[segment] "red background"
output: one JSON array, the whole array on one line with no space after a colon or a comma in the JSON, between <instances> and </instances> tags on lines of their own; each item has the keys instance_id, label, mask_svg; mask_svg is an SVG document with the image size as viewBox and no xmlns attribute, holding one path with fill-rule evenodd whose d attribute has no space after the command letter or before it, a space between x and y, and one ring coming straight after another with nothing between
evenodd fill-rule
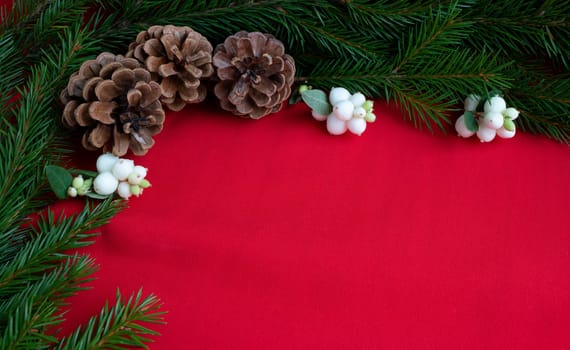
<instances>
[{"instance_id":1,"label":"red background","mask_svg":"<svg viewBox=\"0 0 570 350\"><path fill-rule=\"evenodd\" d=\"M163 334L150 347L156 349L570 349L570 148L544 137L521 133L511 140L498 139L488 144L456 137L450 127L448 136L419 130L404 120L404 114L377 102L377 121L362 135L328 136L324 123L313 120L306 105L299 104L257 121L232 116L212 104L192 105L178 113L168 112L164 131L156 137L157 145L145 156L134 160L150 169L148 178L154 186L129 202L130 208L117 215L87 251L101 265L91 289L71 298L66 331L96 315L106 300L112 301L117 287L126 295L143 287L145 292L157 294L165 305L167 325L154 327Z\"/></svg>"},{"instance_id":2,"label":"red background","mask_svg":"<svg viewBox=\"0 0 570 350\"><path fill-rule=\"evenodd\" d=\"M82 293L71 301L70 325L83 322L120 288L127 293L142 287L163 299L168 325L158 328L161 333L152 349L445 349L570 349L570 226L569 207L570 154L568 147L542 137L521 133L513 139L481 144L477 140L438 135L414 129L399 112L377 106L378 120L360 137L347 134L339 137L327 135L324 124L313 120L307 107L300 104L258 121L240 119L211 106L190 106L181 113L168 113L164 131L156 138L156 147L136 161L148 167L153 187L129 202L130 208L113 219L89 251L101 265L93 290Z\"/></svg>"}]
</instances>

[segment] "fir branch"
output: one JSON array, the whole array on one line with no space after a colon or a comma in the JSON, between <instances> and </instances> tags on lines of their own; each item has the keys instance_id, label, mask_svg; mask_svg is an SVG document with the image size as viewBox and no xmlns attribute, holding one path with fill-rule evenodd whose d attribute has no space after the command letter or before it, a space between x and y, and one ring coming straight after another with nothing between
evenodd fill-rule
<instances>
[{"instance_id":1,"label":"fir branch","mask_svg":"<svg viewBox=\"0 0 570 350\"><path fill-rule=\"evenodd\" d=\"M95 270L93 260L86 256L80 256L76 255L65 260L60 266L44 274L38 282L32 283L20 292L5 300L0 306L0 334L3 333L0 343L1 349L30 349L30 343L35 343L34 348L39 348L44 341L44 348L53 346L57 341L55 337L44 333L63 321L63 314L59 311L65 303L65 299L86 288L80 285L90 280L89 276L93 274Z\"/></svg>"},{"instance_id":2,"label":"fir branch","mask_svg":"<svg viewBox=\"0 0 570 350\"><path fill-rule=\"evenodd\" d=\"M33 300L33 305L37 306L47 301L52 300L59 306L64 305L64 300L78 291L85 289L81 285L91 280L90 276L96 271L94 260L87 256L74 255L66 258L55 268L51 270L47 270L36 282L31 282L29 286L12 295L8 298L3 298L2 304L0 304L0 329L4 328L9 315L13 314L17 308L24 304L28 300Z\"/></svg>"},{"instance_id":3,"label":"fir branch","mask_svg":"<svg viewBox=\"0 0 570 350\"><path fill-rule=\"evenodd\" d=\"M57 267L66 254L63 252L82 247L92 243L93 233L86 233L108 222L109 219L121 209L122 205L116 201L107 200L95 206L87 205L79 215L60 216L57 220L51 210L37 221L37 228L30 228L29 240L22 243L19 250L15 253L10 261L0 266L0 300L20 291L30 283L43 278L43 273Z\"/></svg>"},{"instance_id":4,"label":"fir branch","mask_svg":"<svg viewBox=\"0 0 570 350\"><path fill-rule=\"evenodd\" d=\"M444 124L450 124L448 115L453 106L449 95L443 95L428 91L419 91L415 88L411 88L405 85L401 86L393 85L391 90L393 95L393 98L404 112L407 112L407 119L411 120L416 128L421 128L425 126L428 130L433 131L433 125L436 125L440 130L445 131Z\"/></svg>"},{"instance_id":5,"label":"fir branch","mask_svg":"<svg viewBox=\"0 0 570 350\"><path fill-rule=\"evenodd\" d=\"M0 72L0 115L7 114L11 107L9 103L14 96L16 87L23 83L24 79L22 73L24 68L18 63L17 54L18 54L14 45L14 38L10 35L2 35L0 38L0 66L2 69ZM5 135L5 128L0 128L0 135Z\"/></svg>"},{"instance_id":6,"label":"fir branch","mask_svg":"<svg viewBox=\"0 0 570 350\"><path fill-rule=\"evenodd\" d=\"M60 320L57 314L57 307L52 301L46 301L35 307L33 299L28 299L9 315L7 324L0 340L0 348L7 350L11 350L48 349L57 340L54 336L46 334L43 330L46 326L57 324Z\"/></svg>"},{"instance_id":7,"label":"fir branch","mask_svg":"<svg viewBox=\"0 0 570 350\"><path fill-rule=\"evenodd\" d=\"M12 226L18 226L17 222L46 203L33 201L47 191L43 169L48 162L59 157L59 150L53 147L55 141L54 132L57 123L54 115L60 111L58 106L53 104L65 82L65 77L80 65L82 59L78 53L88 51L92 47L87 42L88 35L86 31L77 27L66 31L64 36L49 51L44 54L44 63L37 65L31 69L31 78L24 89L20 90L21 97L16 108L11 111L12 115L1 118L14 118L16 124L8 124L7 135L0 140L0 232Z\"/></svg>"},{"instance_id":8,"label":"fir branch","mask_svg":"<svg viewBox=\"0 0 570 350\"><path fill-rule=\"evenodd\" d=\"M507 2L481 2L471 8L464 16L475 23L474 29L476 33L470 37L469 41L473 47L487 47L500 52L507 56L517 56L521 54L528 54L539 57L546 53L547 57L562 64L565 69L570 68L570 44L567 39L570 35L570 23L567 19L570 12L570 2L552 0L542 1L528 1L519 0Z\"/></svg>"},{"instance_id":9,"label":"fir branch","mask_svg":"<svg viewBox=\"0 0 570 350\"><path fill-rule=\"evenodd\" d=\"M447 7L440 7L433 17L425 20L420 24L411 29L408 35L399 41L398 50L398 54L396 57L394 67L392 71L395 73L410 66L412 71L427 64L435 58L440 59L454 50L458 44L468 36L471 30L471 23L467 21L457 21L460 11L455 1Z\"/></svg>"},{"instance_id":10,"label":"fir branch","mask_svg":"<svg viewBox=\"0 0 570 350\"><path fill-rule=\"evenodd\" d=\"M57 42L59 36L63 29L84 24L84 15L88 9L89 0L64 0L36 1L20 0L14 2L12 10L2 23L3 34L8 34L14 37L14 44L21 55L20 64L24 66L37 63L42 59L41 50ZM18 8L18 12L13 10Z\"/></svg>"},{"instance_id":11,"label":"fir branch","mask_svg":"<svg viewBox=\"0 0 570 350\"><path fill-rule=\"evenodd\" d=\"M78 350L115 349L119 349L136 346L137 347L148 348L145 344L151 342L149 335L158 335L158 333L144 326L144 324L156 324L163 323L163 312L159 311L161 306L159 300L151 294L142 300L142 290L139 290L136 295L132 295L124 302L118 290L116 296L116 303L112 308L106 303L98 316L92 317L84 328L80 327L68 337L62 338L57 349L64 350Z\"/></svg>"}]
</instances>

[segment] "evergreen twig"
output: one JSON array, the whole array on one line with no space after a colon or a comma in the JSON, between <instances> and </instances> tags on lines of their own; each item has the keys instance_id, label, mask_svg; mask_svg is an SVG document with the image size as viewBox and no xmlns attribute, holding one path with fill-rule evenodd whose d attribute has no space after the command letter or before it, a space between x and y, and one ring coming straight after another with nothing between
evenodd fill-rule
<instances>
[{"instance_id":1,"label":"evergreen twig","mask_svg":"<svg viewBox=\"0 0 570 350\"><path fill-rule=\"evenodd\" d=\"M156 297L152 295L142 298L142 289L135 294L131 296L124 302L121 295L117 290L116 303L112 308L107 303L98 316L91 317L84 329L80 328L68 337L62 338L57 349L64 350L91 350L115 348L134 347L148 348L145 343L150 342L149 335L159 334L143 325L162 323L162 316L164 312L159 311L161 305Z\"/></svg>"}]
</instances>

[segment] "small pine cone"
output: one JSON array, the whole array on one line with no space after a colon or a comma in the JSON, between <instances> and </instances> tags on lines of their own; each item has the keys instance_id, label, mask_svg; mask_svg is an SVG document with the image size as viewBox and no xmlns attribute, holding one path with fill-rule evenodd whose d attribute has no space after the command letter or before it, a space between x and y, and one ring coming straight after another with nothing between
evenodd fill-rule
<instances>
[{"instance_id":1,"label":"small pine cone","mask_svg":"<svg viewBox=\"0 0 570 350\"><path fill-rule=\"evenodd\" d=\"M129 148L137 155L144 155L154 144L153 136L161 131L165 117L165 113L160 102L161 90L159 84L151 80L151 75L137 60L109 53L102 53L96 59L87 61L82 64L79 70L70 77L67 87L62 91L60 98L65 105L62 118L63 124L69 128L84 130L82 145L89 150L102 150L120 156L125 155Z\"/></svg>"},{"instance_id":2,"label":"small pine cone","mask_svg":"<svg viewBox=\"0 0 570 350\"><path fill-rule=\"evenodd\" d=\"M242 31L227 38L224 43L217 46L214 52L213 63L217 70L217 75L220 80L213 90L220 101L222 108L235 114L257 119L280 110L283 102L290 96L295 73L294 59L285 53L284 45L272 35L255 32L249 33Z\"/></svg>"},{"instance_id":3,"label":"small pine cone","mask_svg":"<svg viewBox=\"0 0 570 350\"><path fill-rule=\"evenodd\" d=\"M161 102L165 103L171 110L179 111L188 103L195 103L203 101L206 96L207 90L201 80L212 76L214 72L212 64L212 46L207 39L197 32L193 31L190 27L178 27L171 25L164 26L153 26L137 35L136 41L129 45L129 50L126 56L138 59L151 72L153 80L160 83L162 90Z\"/></svg>"}]
</instances>

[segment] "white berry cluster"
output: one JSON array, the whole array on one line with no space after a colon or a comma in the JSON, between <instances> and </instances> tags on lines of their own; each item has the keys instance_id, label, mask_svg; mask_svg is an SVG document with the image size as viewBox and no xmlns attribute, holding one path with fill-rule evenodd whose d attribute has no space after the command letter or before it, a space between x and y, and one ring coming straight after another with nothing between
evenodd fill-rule
<instances>
[{"instance_id":1,"label":"white berry cluster","mask_svg":"<svg viewBox=\"0 0 570 350\"><path fill-rule=\"evenodd\" d=\"M491 142L497 135L502 138L511 138L515 136L516 131L516 127L513 121L519 116L519 111L511 107L507 108L505 99L497 95L492 97L486 101L483 106L483 113L477 113L476 110L481 98L476 95L471 95L466 98L464 105L465 113L458 118L455 124L455 128L459 136L466 138L476 134L481 142ZM466 122L466 113L471 113L476 122L475 130L469 128Z\"/></svg>"},{"instance_id":2,"label":"white berry cluster","mask_svg":"<svg viewBox=\"0 0 570 350\"><path fill-rule=\"evenodd\" d=\"M122 198L127 199L133 195L137 196L141 195L144 189L150 187L150 182L145 179L147 173L147 169L141 166L135 165L133 160L119 158L110 153L106 153L98 157L96 164L98 175L94 179L84 179L81 174L72 179L72 183L67 192L68 196L73 197L87 195L91 195L91 186L93 186L93 191L100 196L108 196L116 192Z\"/></svg>"},{"instance_id":3,"label":"white berry cluster","mask_svg":"<svg viewBox=\"0 0 570 350\"><path fill-rule=\"evenodd\" d=\"M332 106L332 112L327 115L322 115L313 110L312 115L317 120L327 122L327 129L330 134L335 135L339 135L344 134L347 130L359 136L366 130L367 122L373 122L377 119L373 112L373 101L367 99L363 94L359 92L352 94L346 89L341 87L334 87L329 94L329 101Z\"/></svg>"},{"instance_id":4,"label":"white berry cluster","mask_svg":"<svg viewBox=\"0 0 570 350\"><path fill-rule=\"evenodd\" d=\"M95 192L101 195L109 195L115 192L122 198L127 199L132 195L138 196L142 194L144 188L150 187L150 182L145 179L147 173L147 169L139 165L135 165L133 160L115 157L113 154L107 153L100 156L97 160L96 166L99 173L93 183L93 188Z\"/></svg>"}]
</instances>

